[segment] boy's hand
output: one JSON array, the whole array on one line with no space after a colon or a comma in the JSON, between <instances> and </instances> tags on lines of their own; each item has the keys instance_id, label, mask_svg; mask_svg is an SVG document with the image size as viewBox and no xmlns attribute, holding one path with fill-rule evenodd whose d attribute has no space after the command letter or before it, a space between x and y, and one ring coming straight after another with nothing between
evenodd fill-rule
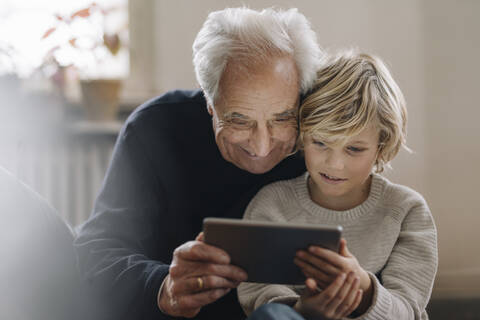
<instances>
[{"instance_id":1,"label":"boy's hand","mask_svg":"<svg viewBox=\"0 0 480 320\"><path fill-rule=\"evenodd\" d=\"M305 283L307 288L305 293L295 304L294 309L308 319L315 318L340 319L349 315L358 307L362 299L362 291L359 287L359 279L352 273L346 275L342 273L324 290L319 293L316 281L314 279L308 278Z\"/></svg>"},{"instance_id":2,"label":"boy's hand","mask_svg":"<svg viewBox=\"0 0 480 320\"><path fill-rule=\"evenodd\" d=\"M347 274L352 273L359 278L360 284L360 288L365 293L358 311L362 313L367 310L371 303L371 297L373 292L371 280L368 274L360 265L355 257L349 251L346 244L346 240L342 238L340 244L340 248L339 253L323 248L316 246L312 246L306 251L302 250L298 252L294 260L295 264L299 267L307 278L315 279L319 288L323 289L328 287L341 272Z\"/></svg>"}]
</instances>

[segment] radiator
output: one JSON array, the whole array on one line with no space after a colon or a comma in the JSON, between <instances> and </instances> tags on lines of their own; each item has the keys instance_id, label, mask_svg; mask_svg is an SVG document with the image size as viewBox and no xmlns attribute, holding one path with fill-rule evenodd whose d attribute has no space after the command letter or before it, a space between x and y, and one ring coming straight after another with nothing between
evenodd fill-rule
<instances>
[{"instance_id":1,"label":"radiator","mask_svg":"<svg viewBox=\"0 0 480 320\"><path fill-rule=\"evenodd\" d=\"M121 125L116 124L110 127L94 125L90 126L75 126L54 134L45 135L41 138L21 135L0 140L1 153L0 164L46 199L73 227L86 220L90 214L96 197L100 189L113 149L116 137Z\"/></svg>"}]
</instances>

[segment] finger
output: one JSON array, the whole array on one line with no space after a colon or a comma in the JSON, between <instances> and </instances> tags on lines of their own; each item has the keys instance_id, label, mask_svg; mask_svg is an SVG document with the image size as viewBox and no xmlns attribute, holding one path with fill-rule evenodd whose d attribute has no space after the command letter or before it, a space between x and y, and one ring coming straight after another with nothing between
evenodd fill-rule
<instances>
[{"instance_id":1,"label":"finger","mask_svg":"<svg viewBox=\"0 0 480 320\"><path fill-rule=\"evenodd\" d=\"M351 314L357 309L360 304L362 300L363 295L363 291L362 289L358 289L356 293L354 302L352 303L348 309L344 314L343 317L346 317Z\"/></svg>"},{"instance_id":2,"label":"finger","mask_svg":"<svg viewBox=\"0 0 480 320\"><path fill-rule=\"evenodd\" d=\"M341 273L335 280L335 281L319 294L318 297L322 305L328 305L336 296L339 291L342 287L346 279L346 277L345 273Z\"/></svg>"},{"instance_id":3,"label":"finger","mask_svg":"<svg viewBox=\"0 0 480 320\"><path fill-rule=\"evenodd\" d=\"M360 286L360 282L358 277L355 277L350 289L350 290L347 295L344 299L343 303L337 308L337 314L338 314L342 315L347 314L347 315L351 313L347 313L353 303L354 303L356 298L357 298L357 294Z\"/></svg>"},{"instance_id":4,"label":"finger","mask_svg":"<svg viewBox=\"0 0 480 320\"><path fill-rule=\"evenodd\" d=\"M196 241L200 241L204 242L204 235L203 231L199 233L195 239Z\"/></svg>"},{"instance_id":5,"label":"finger","mask_svg":"<svg viewBox=\"0 0 480 320\"><path fill-rule=\"evenodd\" d=\"M317 283L314 279L310 278L307 278L305 282L306 287L308 290L308 294L311 295L318 293L317 284Z\"/></svg>"},{"instance_id":6,"label":"finger","mask_svg":"<svg viewBox=\"0 0 480 320\"><path fill-rule=\"evenodd\" d=\"M311 277L322 282L326 283L330 283L335 280L336 275L340 273L340 271L335 275L331 275L327 274L321 270L320 270L308 263L300 259L296 258L294 258L294 262L301 270L307 277Z\"/></svg>"},{"instance_id":7,"label":"finger","mask_svg":"<svg viewBox=\"0 0 480 320\"><path fill-rule=\"evenodd\" d=\"M349 294L351 293L351 289L354 284L360 280L353 273L349 273L345 281L342 286L338 291L336 295L327 305L327 313L335 315L335 316L339 315L338 309L344 304L347 299ZM353 292L352 295L356 295Z\"/></svg>"},{"instance_id":8,"label":"finger","mask_svg":"<svg viewBox=\"0 0 480 320\"><path fill-rule=\"evenodd\" d=\"M316 279L315 278L316 284L316 289L317 293L320 292L329 286L331 282L329 283L323 282ZM306 278L310 278L312 277L308 277Z\"/></svg>"},{"instance_id":9,"label":"finger","mask_svg":"<svg viewBox=\"0 0 480 320\"><path fill-rule=\"evenodd\" d=\"M338 268L324 260L308 252L303 251L299 251L296 256L299 259L309 263L311 265L327 274L337 276L342 270Z\"/></svg>"},{"instance_id":10,"label":"finger","mask_svg":"<svg viewBox=\"0 0 480 320\"><path fill-rule=\"evenodd\" d=\"M219 248L206 244L200 241L190 241L186 243L175 249L174 254L174 258L176 257L181 259L193 261L201 261L214 263L221 264L230 264L230 258L228 254L223 250Z\"/></svg>"},{"instance_id":11,"label":"finger","mask_svg":"<svg viewBox=\"0 0 480 320\"><path fill-rule=\"evenodd\" d=\"M231 289L236 287L236 282L221 277L215 276L205 276L201 277L197 277L185 279L177 284L178 287L175 292L177 294L191 294L197 292L205 291L215 289Z\"/></svg>"},{"instance_id":12,"label":"finger","mask_svg":"<svg viewBox=\"0 0 480 320\"><path fill-rule=\"evenodd\" d=\"M204 264L196 271L201 275L212 275L221 277L237 282L242 282L247 280L247 273L242 269L236 266L232 265L210 264Z\"/></svg>"},{"instance_id":13,"label":"finger","mask_svg":"<svg viewBox=\"0 0 480 320\"><path fill-rule=\"evenodd\" d=\"M355 280L351 287L350 291L346 298L345 297L343 305L339 308L338 312L342 314L349 310L351 306L355 301L357 297L358 292L360 288L360 281L358 277L355 277Z\"/></svg>"},{"instance_id":14,"label":"finger","mask_svg":"<svg viewBox=\"0 0 480 320\"><path fill-rule=\"evenodd\" d=\"M337 253L331 250L316 246L311 246L308 248L308 252L323 260L328 263L334 267L338 269L343 270L343 261L344 257Z\"/></svg>"},{"instance_id":15,"label":"finger","mask_svg":"<svg viewBox=\"0 0 480 320\"><path fill-rule=\"evenodd\" d=\"M306 272L303 270L301 270L303 274L304 274L307 279L310 278L315 280L317 287L318 291L320 291L324 289L330 285L335 279L334 277L331 281L327 282L325 282L321 280L317 279L312 275L307 272Z\"/></svg>"},{"instance_id":16,"label":"finger","mask_svg":"<svg viewBox=\"0 0 480 320\"><path fill-rule=\"evenodd\" d=\"M193 309L200 308L217 300L228 293L231 289L224 288L220 289L215 289L201 292L190 295L186 295L182 296L178 299L178 305L180 309Z\"/></svg>"},{"instance_id":17,"label":"finger","mask_svg":"<svg viewBox=\"0 0 480 320\"><path fill-rule=\"evenodd\" d=\"M233 265L215 264L211 263L199 262L195 262L184 260L176 260L174 264L171 265L169 271L170 275L174 278L193 278L197 277L210 276L210 275L225 278L232 281L238 282L242 282L247 280L247 275L245 271L238 267Z\"/></svg>"}]
</instances>

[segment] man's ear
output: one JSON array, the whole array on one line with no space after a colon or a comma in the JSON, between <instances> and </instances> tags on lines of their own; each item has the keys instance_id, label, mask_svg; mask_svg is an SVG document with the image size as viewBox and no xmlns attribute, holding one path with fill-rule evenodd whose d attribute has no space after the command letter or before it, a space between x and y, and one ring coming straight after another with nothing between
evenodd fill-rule
<instances>
[{"instance_id":1,"label":"man's ear","mask_svg":"<svg viewBox=\"0 0 480 320\"><path fill-rule=\"evenodd\" d=\"M213 116L213 107L209 104L207 102L207 112L211 115L209 116ZM205 97L206 97L205 90L204 91L203 87L200 86L201 92L202 90Z\"/></svg>"}]
</instances>

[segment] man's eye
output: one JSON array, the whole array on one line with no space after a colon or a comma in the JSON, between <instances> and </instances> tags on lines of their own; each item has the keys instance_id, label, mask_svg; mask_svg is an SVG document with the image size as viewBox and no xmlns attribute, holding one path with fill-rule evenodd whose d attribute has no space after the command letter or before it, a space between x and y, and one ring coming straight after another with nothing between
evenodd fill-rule
<instances>
[{"instance_id":1,"label":"man's eye","mask_svg":"<svg viewBox=\"0 0 480 320\"><path fill-rule=\"evenodd\" d=\"M255 125L255 121L241 118L229 118L227 122L229 125L235 129L242 130L248 130L254 127Z\"/></svg>"},{"instance_id":2,"label":"man's eye","mask_svg":"<svg viewBox=\"0 0 480 320\"><path fill-rule=\"evenodd\" d=\"M249 121L244 119L237 118L234 118L230 119L230 121L232 124L239 125L248 125L249 123Z\"/></svg>"},{"instance_id":3,"label":"man's eye","mask_svg":"<svg viewBox=\"0 0 480 320\"><path fill-rule=\"evenodd\" d=\"M293 116L287 116L283 117L280 117L275 119L275 122L281 123L288 122L292 122L296 120L297 119Z\"/></svg>"}]
</instances>

